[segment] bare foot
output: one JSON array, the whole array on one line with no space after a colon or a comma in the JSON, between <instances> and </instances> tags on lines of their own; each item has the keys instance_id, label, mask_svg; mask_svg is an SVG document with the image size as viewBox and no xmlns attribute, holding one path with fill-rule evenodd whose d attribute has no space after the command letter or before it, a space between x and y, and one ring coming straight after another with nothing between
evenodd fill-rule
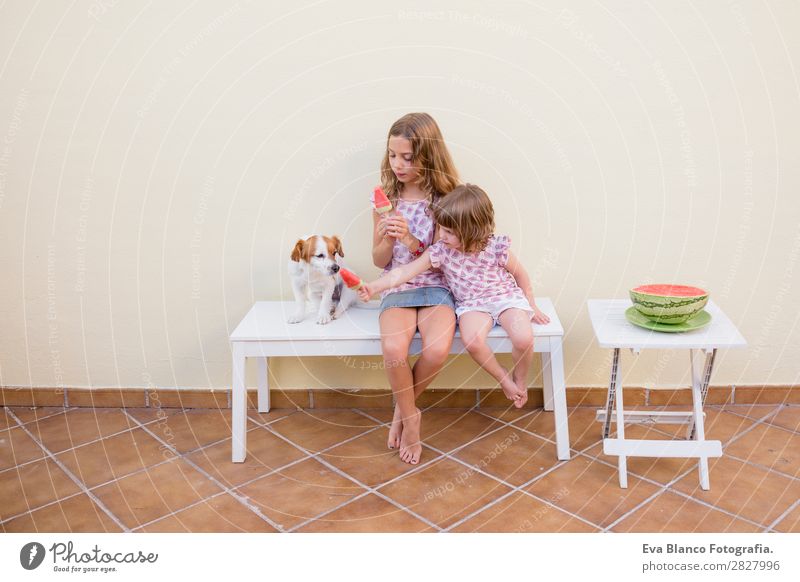
<instances>
[{"instance_id":1,"label":"bare foot","mask_svg":"<svg viewBox=\"0 0 800 582\"><path fill-rule=\"evenodd\" d=\"M514 377L514 381L517 388L517 391L520 397L515 403L518 408L524 406L528 399L528 390L525 378L517 378L515 373Z\"/></svg>"},{"instance_id":2,"label":"bare foot","mask_svg":"<svg viewBox=\"0 0 800 582\"><path fill-rule=\"evenodd\" d=\"M393 418L391 424L387 443L387 447L391 449L400 448L401 436L403 428L402 420L400 415L399 406L395 405Z\"/></svg>"},{"instance_id":3,"label":"bare foot","mask_svg":"<svg viewBox=\"0 0 800 582\"><path fill-rule=\"evenodd\" d=\"M517 384L507 375L501 383L501 388L508 399L511 400L516 408L521 408L527 400L527 392L525 391L521 392Z\"/></svg>"},{"instance_id":4,"label":"bare foot","mask_svg":"<svg viewBox=\"0 0 800 582\"><path fill-rule=\"evenodd\" d=\"M400 441L400 449L399 454L402 461L413 465L418 464L420 459L422 450L420 438L421 416L421 412L417 407L414 413L409 417L403 419L403 429Z\"/></svg>"},{"instance_id":5,"label":"bare foot","mask_svg":"<svg viewBox=\"0 0 800 582\"><path fill-rule=\"evenodd\" d=\"M522 408L526 403L528 399L528 393L527 386L523 383L517 384L519 398L515 402L515 406L518 408Z\"/></svg>"}]
</instances>

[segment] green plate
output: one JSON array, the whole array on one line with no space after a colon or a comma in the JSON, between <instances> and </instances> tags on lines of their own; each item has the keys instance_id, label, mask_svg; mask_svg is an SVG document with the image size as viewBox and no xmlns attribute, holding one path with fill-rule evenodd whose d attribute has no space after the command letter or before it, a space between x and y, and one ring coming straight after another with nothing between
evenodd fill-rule
<instances>
[{"instance_id":1,"label":"green plate","mask_svg":"<svg viewBox=\"0 0 800 582\"><path fill-rule=\"evenodd\" d=\"M684 323L676 324L667 324L654 322L643 315L633 306L626 310L625 315L627 320L637 326L654 331L665 332L683 332L695 330L703 327L709 324L711 320L711 315L703 309Z\"/></svg>"}]
</instances>

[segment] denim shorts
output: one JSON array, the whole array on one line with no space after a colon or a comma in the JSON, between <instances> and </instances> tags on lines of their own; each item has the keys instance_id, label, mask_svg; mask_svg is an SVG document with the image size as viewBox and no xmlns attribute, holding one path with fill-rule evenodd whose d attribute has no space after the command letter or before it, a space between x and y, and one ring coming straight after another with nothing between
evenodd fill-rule
<instances>
[{"instance_id":1,"label":"denim shorts","mask_svg":"<svg viewBox=\"0 0 800 582\"><path fill-rule=\"evenodd\" d=\"M425 307L439 305L446 305L455 311L455 303L452 294L447 288L439 287L423 287L388 294L383 299L380 306L380 313L389 308L395 307L406 308Z\"/></svg>"}]
</instances>

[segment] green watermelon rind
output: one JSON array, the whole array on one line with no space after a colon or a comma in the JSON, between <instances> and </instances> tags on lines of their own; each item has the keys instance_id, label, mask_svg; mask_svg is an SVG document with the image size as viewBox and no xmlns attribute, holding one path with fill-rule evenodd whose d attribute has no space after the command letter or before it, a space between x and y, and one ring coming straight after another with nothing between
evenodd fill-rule
<instances>
[{"instance_id":1,"label":"green watermelon rind","mask_svg":"<svg viewBox=\"0 0 800 582\"><path fill-rule=\"evenodd\" d=\"M701 311L708 301L708 294L693 297L663 296L656 296L649 294L641 293L631 290L630 295L633 304L640 313L652 321L668 324L676 324L683 323Z\"/></svg>"}]
</instances>

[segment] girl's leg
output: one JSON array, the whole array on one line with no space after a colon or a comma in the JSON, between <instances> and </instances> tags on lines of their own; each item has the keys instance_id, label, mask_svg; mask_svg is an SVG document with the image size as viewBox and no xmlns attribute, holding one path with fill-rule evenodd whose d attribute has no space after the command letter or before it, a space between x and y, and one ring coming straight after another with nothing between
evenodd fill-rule
<instances>
[{"instance_id":1,"label":"girl's leg","mask_svg":"<svg viewBox=\"0 0 800 582\"><path fill-rule=\"evenodd\" d=\"M379 316L383 357L388 379L395 398L396 406L387 444L388 448L399 448L402 430L402 423L404 418L413 418L417 410L414 404L414 382L412 373L408 363L408 354L411 341L416 330L417 318L416 308L402 308L394 307L386 310Z\"/></svg>"},{"instance_id":2,"label":"girl's leg","mask_svg":"<svg viewBox=\"0 0 800 582\"><path fill-rule=\"evenodd\" d=\"M417 324L422 340L423 349L413 368L415 400L426 389L441 369L445 362L452 346L456 321L455 314L452 308L442 305L419 308Z\"/></svg>"},{"instance_id":3,"label":"girl's leg","mask_svg":"<svg viewBox=\"0 0 800 582\"><path fill-rule=\"evenodd\" d=\"M417 327L419 328L423 346L422 353L412 369L414 401L426 389L443 365L451 348L455 327L455 314L451 308L444 306L431 306L417 309ZM418 463L422 452L421 437L421 412L415 407L413 413L410 417L399 411L396 406L394 423L402 417L402 429L399 436L400 459L413 465Z\"/></svg>"},{"instance_id":4,"label":"girl's leg","mask_svg":"<svg viewBox=\"0 0 800 582\"><path fill-rule=\"evenodd\" d=\"M504 393L518 408L522 406L520 402L522 396L511 374L499 363L486 342L488 334L494 324L492 317L488 313L473 311L462 314L459 320L459 328L461 332L461 336L467 350L476 362L499 382Z\"/></svg>"},{"instance_id":5,"label":"girl's leg","mask_svg":"<svg viewBox=\"0 0 800 582\"><path fill-rule=\"evenodd\" d=\"M523 394L520 406L527 402L527 378L533 357L534 339L529 314L521 309L511 308L502 312L498 318L501 326L507 332L512 343L512 358L514 362L513 379L519 391Z\"/></svg>"}]
</instances>

